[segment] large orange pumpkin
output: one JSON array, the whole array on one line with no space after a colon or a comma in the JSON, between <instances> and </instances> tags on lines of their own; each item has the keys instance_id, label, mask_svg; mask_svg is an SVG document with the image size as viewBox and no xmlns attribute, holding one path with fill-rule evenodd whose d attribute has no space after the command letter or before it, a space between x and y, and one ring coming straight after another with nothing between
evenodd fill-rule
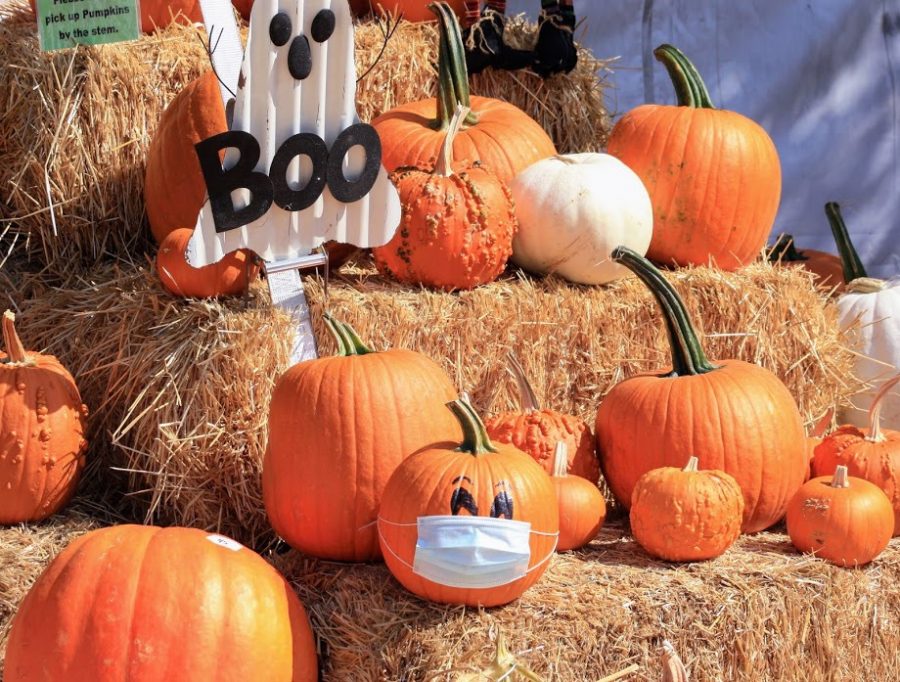
<instances>
[{"instance_id":1,"label":"large orange pumpkin","mask_svg":"<svg viewBox=\"0 0 900 682\"><path fill-rule=\"evenodd\" d=\"M339 355L298 363L279 378L272 397L269 418L269 440L263 463L263 497L268 517L277 533L296 549L321 558L350 561L369 561L380 557L375 522L384 487L397 465L406 457L427 445L459 438L459 425L443 405L457 394L449 378L435 362L418 352L396 349L375 353L366 347L351 328L326 316L326 322L338 341Z\"/></svg>"},{"instance_id":2,"label":"large orange pumpkin","mask_svg":"<svg viewBox=\"0 0 900 682\"><path fill-rule=\"evenodd\" d=\"M434 0L351 0L351 8L357 16L364 16L374 11L383 14L402 14L403 19L410 22L434 21L435 16L429 11L428 6ZM463 0L449 0L448 4L458 16L462 16L465 8Z\"/></svg>"},{"instance_id":3,"label":"large orange pumpkin","mask_svg":"<svg viewBox=\"0 0 900 682\"><path fill-rule=\"evenodd\" d=\"M435 8L439 18L440 38L437 97L399 106L379 116L372 122L382 141L382 161L388 172L404 167L430 168L435 165L453 115L460 104L471 109L464 128L455 139L452 155L460 162L480 162L506 183L532 163L554 155L556 151L552 141L539 124L515 106L497 99L470 96L463 45L458 21L446 3L436 3Z\"/></svg>"},{"instance_id":4,"label":"large orange pumpkin","mask_svg":"<svg viewBox=\"0 0 900 682\"><path fill-rule=\"evenodd\" d=\"M290 586L262 557L232 540L195 529L124 525L93 531L74 540L44 571L27 595L13 621L5 661L6 682L98 682L103 681L156 682L167 680L238 682L264 679L271 682L311 682L317 679L317 654L306 612Z\"/></svg>"},{"instance_id":5,"label":"large orange pumpkin","mask_svg":"<svg viewBox=\"0 0 900 682\"><path fill-rule=\"evenodd\" d=\"M880 487L891 501L895 516L895 534L900 534L900 431L881 428L880 413L884 398L892 388L900 382L900 375L883 384L869 410L870 425L868 429L861 429L852 425L844 425L824 438L815 449L812 466L814 476L831 476L839 465L846 466L850 475L864 479Z\"/></svg>"},{"instance_id":6,"label":"large orange pumpkin","mask_svg":"<svg viewBox=\"0 0 900 682\"><path fill-rule=\"evenodd\" d=\"M642 105L625 114L615 126L609 138L608 152L622 160L639 175L647 187L654 208L654 229L647 258L668 265L707 265L711 259L722 269L732 270L755 259L764 245L773 225L780 201L781 173L777 151L771 139L759 125L738 113L714 108L701 77L689 60L677 48L662 44L653 53L666 67L673 81L678 98L678 106Z\"/></svg>"},{"instance_id":7,"label":"large orange pumpkin","mask_svg":"<svg viewBox=\"0 0 900 682\"><path fill-rule=\"evenodd\" d=\"M460 107L454 116L436 165L430 168L402 168L390 175L399 192L402 211L401 223L390 243L372 250L380 271L389 273L402 282L420 284L446 290L470 289L494 280L504 269L512 251L512 241L518 226L509 189L489 170L477 164L467 163L453 169L453 142L468 111L466 107Z\"/></svg>"},{"instance_id":8,"label":"large orange pumpkin","mask_svg":"<svg viewBox=\"0 0 900 682\"><path fill-rule=\"evenodd\" d=\"M559 518L554 488L550 476L529 457L513 446L492 444L485 431L483 423L466 401L458 400L447 404L462 426L463 438L423 448L400 464L386 486L378 519L378 532L385 561L392 574L406 589L429 601L487 607L505 604L517 598L543 575L556 546L559 529ZM462 588L436 583L417 573L414 569L420 519L428 517L485 517L530 523L530 557L525 575L502 586L486 588Z\"/></svg>"},{"instance_id":9,"label":"large orange pumpkin","mask_svg":"<svg viewBox=\"0 0 900 682\"><path fill-rule=\"evenodd\" d=\"M777 264L803 268L816 276L816 285L840 292L844 287L844 278L843 265L841 259L838 255L811 249L798 250L792 236L785 234L780 236L776 243L769 251L769 261Z\"/></svg>"},{"instance_id":10,"label":"large orange pumpkin","mask_svg":"<svg viewBox=\"0 0 900 682\"><path fill-rule=\"evenodd\" d=\"M550 474L555 470L555 453L559 442L565 443L568 456L568 474L586 479L596 485L600 471L593 434L589 425L578 417L542 408L518 359L510 353L509 366L517 383L521 410L499 413L485 421L488 435L497 442L510 444L528 454Z\"/></svg>"},{"instance_id":11,"label":"large orange pumpkin","mask_svg":"<svg viewBox=\"0 0 900 682\"><path fill-rule=\"evenodd\" d=\"M743 532L753 532L767 528L781 519L792 496L803 483L809 464L807 440L798 408L788 389L774 374L761 367L738 360L710 361L705 355L682 302L674 288L649 261L630 250L620 247L613 252L613 258L632 269L650 289L662 309L672 348L672 368L662 372L635 376L616 385L603 400L596 417L596 434L603 473L616 498L626 507L630 507L635 484L646 471L668 466L681 466L695 454L702 468L720 470L730 474L739 484L744 496Z\"/></svg>"},{"instance_id":12,"label":"large orange pumpkin","mask_svg":"<svg viewBox=\"0 0 900 682\"><path fill-rule=\"evenodd\" d=\"M177 20L183 23L202 23L203 19L199 0L141 0L140 5L142 32L150 34L158 28L163 28ZM244 19L248 19L254 0L233 0L233 5L240 13ZM35 0L30 0L31 6L34 11L36 6Z\"/></svg>"},{"instance_id":13,"label":"large orange pumpkin","mask_svg":"<svg viewBox=\"0 0 900 682\"><path fill-rule=\"evenodd\" d=\"M26 351L16 332L13 313L6 311L2 319L2 335L6 353L0 353L0 524L11 524L44 519L59 510L72 497L84 464L84 454L87 444L84 438L87 408L82 404L78 389L70 373L52 356Z\"/></svg>"},{"instance_id":14,"label":"large orange pumpkin","mask_svg":"<svg viewBox=\"0 0 900 682\"><path fill-rule=\"evenodd\" d=\"M192 267L185 259L185 252L194 230L188 229L178 229L170 233L163 240L157 255L157 269L161 282L165 289L174 295L182 297L205 298L240 295L246 293L250 283L258 277L259 269L254 254L246 249L229 253L217 263L199 268Z\"/></svg>"}]
</instances>

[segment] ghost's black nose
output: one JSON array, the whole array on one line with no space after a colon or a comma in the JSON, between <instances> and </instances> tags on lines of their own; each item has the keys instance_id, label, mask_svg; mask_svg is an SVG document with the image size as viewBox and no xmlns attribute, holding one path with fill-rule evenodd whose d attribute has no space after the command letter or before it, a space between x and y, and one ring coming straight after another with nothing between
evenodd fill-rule
<instances>
[{"instance_id":1,"label":"ghost's black nose","mask_svg":"<svg viewBox=\"0 0 900 682\"><path fill-rule=\"evenodd\" d=\"M287 59L289 71L293 77L298 80L304 80L310 75L312 68L312 60L309 42L305 35L298 35L292 40Z\"/></svg>"}]
</instances>

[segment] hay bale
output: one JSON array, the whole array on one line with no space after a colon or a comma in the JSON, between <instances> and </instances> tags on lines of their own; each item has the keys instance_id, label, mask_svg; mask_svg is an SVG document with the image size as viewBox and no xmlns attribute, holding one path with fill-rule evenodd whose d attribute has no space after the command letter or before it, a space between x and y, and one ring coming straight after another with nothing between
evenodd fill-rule
<instances>
[{"instance_id":1,"label":"hay bale","mask_svg":"<svg viewBox=\"0 0 900 682\"><path fill-rule=\"evenodd\" d=\"M266 416L274 379L285 369L292 332L288 318L269 306L266 289L260 284L246 299L217 302L176 300L162 290L151 270L104 267L72 288L46 290L32 300L20 300L19 332L29 345L56 354L73 373L93 414L90 459L102 463L101 473L114 466L129 478L124 486L149 521L191 525L232 535L251 546L265 547L273 538L260 503L260 468L266 440ZM404 347L422 351L437 360L485 413L512 407L514 384L504 369L507 351L515 349L546 405L593 420L600 400L614 384L633 373L662 367L669 361L662 321L649 293L634 277L596 288L574 286L557 279L535 280L514 274L474 291L456 294L422 291L384 280L365 262L331 282L327 304L334 314L351 323L375 348ZM736 357L762 364L780 375L797 399L807 424L813 424L831 407L845 403L858 387L848 373L853 359L838 339L834 304L820 297L803 271L757 264L732 274L700 267L666 274L684 296L712 358ZM322 324L324 293L321 280L309 277L305 280L322 353L332 354L335 345Z\"/></svg>"},{"instance_id":2,"label":"hay bale","mask_svg":"<svg viewBox=\"0 0 900 682\"><path fill-rule=\"evenodd\" d=\"M63 281L86 272L105 259L137 260L150 246L144 218L143 185L146 150L164 108L185 84L209 68L202 27L174 25L133 42L43 53L39 50L33 14L24 0L14 0L0 7L0 134L5 143L0 148L0 262L15 249ZM555 139L561 151L599 149L610 126L599 79L606 67L583 48L576 71L544 81L532 74L501 72L481 75L472 80L474 92L514 102L535 117ZM435 81L432 64L436 59L436 25L402 23L379 62L375 63L384 41L379 24L369 20L357 27L357 61L360 75L376 64L360 85L358 100L361 116L366 120L396 105L433 96ZM534 36L537 27L520 17L511 21L510 31L517 36Z\"/></svg>"}]
</instances>

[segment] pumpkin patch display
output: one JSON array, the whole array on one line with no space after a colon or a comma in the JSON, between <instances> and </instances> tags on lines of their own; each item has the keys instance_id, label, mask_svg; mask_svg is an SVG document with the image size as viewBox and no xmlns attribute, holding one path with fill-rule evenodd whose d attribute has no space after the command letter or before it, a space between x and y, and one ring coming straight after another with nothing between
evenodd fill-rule
<instances>
[{"instance_id":1,"label":"pumpkin patch display","mask_svg":"<svg viewBox=\"0 0 900 682\"><path fill-rule=\"evenodd\" d=\"M881 428L880 412L886 395L900 382L900 374L884 383L869 410L869 429L861 429L852 425L844 425L821 440L815 449L812 465L814 477L832 475L839 465L847 466L849 475L864 479L876 485L883 490L890 500L895 514L895 534L900 534L900 431Z\"/></svg>"},{"instance_id":2,"label":"pumpkin patch display","mask_svg":"<svg viewBox=\"0 0 900 682\"><path fill-rule=\"evenodd\" d=\"M624 245L643 255L650 244L653 228L653 210L647 190L638 175L615 157L605 154L588 153L555 156L536 162L516 176L510 186L520 227L513 241L513 261L525 269L538 274L554 273L570 281L583 284L602 284L624 276L628 270L610 260L609 254L617 245Z\"/></svg>"},{"instance_id":3,"label":"pumpkin patch display","mask_svg":"<svg viewBox=\"0 0 900 682\"><path fill-rule=\"evenodd\" d=\"M510 371L515 379L519 394L520 410L501 413L485 420L487 432L490 438L498 442L512 445L529 455L550 474L556 469L555 457L558 442L565 443L568 455L567 473L584 478L595 484L598 482L600 470L593 437L590 426L578 417L547 409L543 409L521 365L515 356L510 354L508 358Z\"/></svg>"},{"instance_id":4,"label":"pumpkin patch display","mask_svg":"<svg viewBox=\"0 0 900 682\"><path fill-rule=\"evenodd\" d=\"M174 295L182 297L210 298L245 294L252 281L258 277L259 269L254 254L246 250L232 252L216 263L198 268L192 267L185 259L185 252L193 231L189 229L179 229L170 233L163 240L157 255L157 269L161 282L165 289Z\"/></svg>"},{"instance_id":5,"label":"pumpkin patch display","mask_svg":"<svg viewBox=\"0 0 900 682\"><path fill-rule=\"evenodd\" d=\"M808 445L799 410L789 391L775 375L760 366L737 360L710 361L706 356L676 290L649 261L626 248L616 248L612 257L630 269L646 284L661 307L671 343L672 367L661 372L637 375L614 386L598 408L595 431L602 470L613 494L628 509L638 480L650 470L681 465L696 454L703 468L724 471L736 480L744 495L743 532L755 532L769 527L781 519L791 498L803 482L809 467Z\"/></svg>"},{"instance_id":6,"label":"pumpkin patch display","mask_svg":"<svg viewBox=\"0 0 900 682\"><path fill-rule=\"evenodd\" d=\"M816 276L816 285L823 287L840 291L844 288L843 265L839 256L826 252L810 249L797 250L793 236L785 234L780 236L774 246L770 249L768 258L770 262L781 265L803 268Z\"/></svg>"},{"instance_id":7,"label":"pumpkin patch display","mask_svg":"<svg viewBox=\"0 0 900 682\"><path fill-rule=\"evenodd\" d=\"M672 45L661 45L653 53L669 72L677 95L678 106L642 105L625 114L614 127L609 138L608 152L622 160L641 177L650 195L654 213L653 235L647 254L648 259L667 265L707 265L712 261L723 270L733 270L755 259L765 244L774 223L781 196L781 171L777 150L767 133L755 122L737 113L714 108L699 72L683 53Z\"/></svg>"},{"instance_id":8,"label":"pumpkin patch display","mask_svg":"<svg viewBox=\"0 0 900 682\"><path fill-rule=\"evenodd\" d=\"M436 363L420 353L399 349L377 352L370 350L350 327L326 315L326 322L337 341L339 355L298 363L278 379L272 396L269 418L269 440L263 463L262 484L266 512L275 531L295 549L322 558L345 561L370 561L380 557L375 521L384 488L397 465L408 455L431 444L459 439L459 425L443 405L457 395L451 381Z\"/></svg>"},{"instance_id":9,"label":"pumpkin patch display","mask_svg":"<svg viewBox=\"0 0 900 682\"><path fill-rule=\"evenodd\" d=\"M512 251L512 239L518 227L509 190L491 171L477 164L460 164L454 169L453 155L454 141L468 112L467 108L459 107L447 133L437 164L432 168L404 168L396 170L390 177L399 190L402 214L400 227L387 245L372 249L379 270L389 273L402 282L423 284L445 290L468 289L494 280L503 270Z\"/></svg>"},{"instance_id":10,"label":"pumpkin patch display","mask_svg":"<svg viewBox=\"0 0 900 682\"><path fill-rule=\"evenodd\" d=\"M51 680L55 682L191 680L237 681L260 679L260 670L271 682L314 682L317 678L317 658L315 644L304 608L285 579L260 556L229 538L189 528L122 525L92 531L72 541L43 572L22 603L12 625L5 660L5 681L12 682Z\"/></svg>"},{"instance_id":11,"label":"pumpkin patch display","mask_svg":"<svg viewBox=\"0 0 900 682\"><path fill-rule=\"evenodd\" d=\"M84 454L87 444L84 437L87 408L83 405L74 379L55 357L26 350L16 331L14 314L8 310L2 316L2 335L5 353L0 353L0 524L5 525L42 520L60 510L73 495L84 464Z\"/></svg>"},{"instance_id":12,"label":"pumpkin patch display","mask_svg":"<svg viewBox=\"0 0 900 682\"><path fill-rule=\"evenodd\" d=\"M541 577L556 548L559 531L559 514L553 483L549 475L529 457L513 446L492 443L478 415L466 402L459 400L447 404L462 428L463 439L422 448L399 465L385 488L378 520L379 539L386 564L396 579L409 591L428 601L486 607L512 602Z\"/></svg>"},{"instance_id":13,"label":"pumpkin patch display","mask_svg":"<svg viewBox=\"0 0 900 682\"><path fill-rule=\"evenodd\" d=\"M824 208L842 260L846 285L844 294L838 298L838 317L841 330L845 332L848 345L857 353L853 371L854 376L873 385L872 389L859 393L852 398L852 406L839 412L839 420L861 427L868 425L869 414L879 383L900 369L900 277L887 281L869 277L849 235L839 204L830 201ZM887 428L900 429L900 394L883 396L880 411L882 423Z\"/></svg>"},{"instance_id":14,"label":"pumpkin patch display","mask_svg":"<svg viewBox=\"0 0 900 682\"><path fill-rule=\"evenodd\" d=\"M502 182L509 183L521 171L535 162L556 154L554 143L540 125L519 108L497 99L470 96L464 49L459 24L450 7L444 1L430 5L438 17L440 36L437 97L399 106L375 118L372 122L382 141L382 162L389 172L405 167L433 168L436 164L454 113L461 104L471 110L453 144L453 154L458 163L480 163L495 173Z\"/></svg>"},{"instance_id":15,"label":"pumpkin patch display","mask_svg":"<svg viewBox=\"0 0 900 682\"><path fill-rule=\"evenodd\" d=\"M847 466L839 465L833 475L814 478L802 486L787 509L787 529L792 543L800 552L811 553L832 563L845 567L862 566L872 561L885 549L894 531L894 513L889 500L879 487L865 480L849 476Z\"/></svg>"},{"instance_id":16,"label":"pumpkin patch display","mask_svg":"<svg viewBox=\"0 0 900 682\"><path fill-rule=\"evenodd\" d=\"M637 542L651 555L670 561L697 561L715 558L725 552L740 535L744 508L744 500L741 489L733 477L722 471L707 470L698 471L698 457L691 457L683 469L668 467L651 470L639 479L632 494L630 514L631 528Z\"/></svg>"},{"instance_id":17,"label":"pumpkin patch display","mask_svg":"<svg viewBox=\"0 0 900 682\"><path fill-rule=\"evenodd\" d=\"M578 476L571 476L567 473L568 463L568 448L565 442L558 442L556 449L554 462L553 477L559 509L559 521L560 533L556 551L565 551L582 547L591 542L597 535L602 527L606 517L606 504L602 494L594 484Z\"/></svg>"}]
</instances>

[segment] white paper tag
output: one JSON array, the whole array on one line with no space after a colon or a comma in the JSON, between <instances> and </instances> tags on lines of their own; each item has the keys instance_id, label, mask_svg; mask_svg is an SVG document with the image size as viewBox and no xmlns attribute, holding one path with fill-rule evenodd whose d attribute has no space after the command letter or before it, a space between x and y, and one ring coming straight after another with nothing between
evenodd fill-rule
<instances>
[{"instance_id":1,"label":"white paper tag","mask_svg":"<svg viewBox=\"0 0 900 682\"><path fill-rule=\"evenodd\" d=\"M221 535L213 534L207 536L206 539L210 542L219 546L236 552L244 548L241 544L227 537Z\"/></svg>"},{"instance_id":2,"label":"white paper tag","mask_svg":"<svg viewBox=\"0 0 900 682\"><path fill-rule=\"evenodd\" d=\"M309 308L299 270L292 269L267 274L269 287L273 304L283 309L289 313L294 321L295 335L291 356L291 365L307 360L316 359L318 355L315 338L312 326Z\"/></svg>"}]
</instances>

